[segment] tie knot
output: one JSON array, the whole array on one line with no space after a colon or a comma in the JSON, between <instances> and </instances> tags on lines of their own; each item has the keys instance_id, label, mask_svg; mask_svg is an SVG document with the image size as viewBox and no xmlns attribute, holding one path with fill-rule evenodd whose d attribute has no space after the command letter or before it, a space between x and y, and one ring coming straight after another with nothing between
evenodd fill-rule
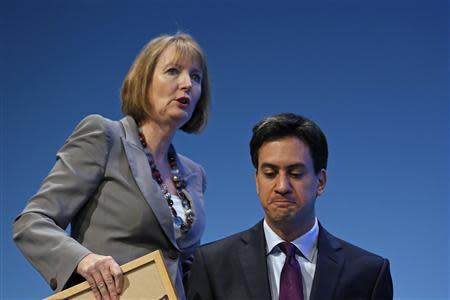
<instances>
[{"instance_id":1,"label":"tie knot","mask_svg":"<svg viewBox=\"0 0 450 300\"><path fill-rule=\"evenodd\" d=\"M279 243L278 246L285 255L290 258L291 256L292 258L295 254L295 248L296 248L292 243L288 242L281 242L283 243Z\"/></svg>"}]
</instances>

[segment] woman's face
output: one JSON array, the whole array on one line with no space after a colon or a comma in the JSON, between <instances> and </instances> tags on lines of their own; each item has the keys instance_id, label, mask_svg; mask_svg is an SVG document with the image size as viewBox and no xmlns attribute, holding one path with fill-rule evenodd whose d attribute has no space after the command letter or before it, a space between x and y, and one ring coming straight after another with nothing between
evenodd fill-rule
<instances>
[{"instance_id":1,"label":"woman's face","mask_svg":"<svg viewBox=\"0 0 450 300\"><path fill-rule=\"evenodd\" d=\"M202 72L199 62L190 57L176 61L176 47L172 45L163 51L155 67L148 93L148 98L150 102L151 114L151 118L160 123L165 123L178 128L185 124L190 119L200 97L201 93Z\"/></svg>"}]
</instances>

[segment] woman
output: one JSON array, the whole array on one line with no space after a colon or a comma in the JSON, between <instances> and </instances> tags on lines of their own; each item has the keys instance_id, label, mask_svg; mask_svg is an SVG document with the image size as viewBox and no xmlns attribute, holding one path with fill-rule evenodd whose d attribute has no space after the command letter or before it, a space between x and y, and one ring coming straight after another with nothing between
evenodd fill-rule
<instances>
[{"instance_id":1,"label":"woman","mask_svg":"<svg viewBox=\"0 0 450 300\"><path fill-rule=\"evenodd\" d=\"M204 229L204 213L203 196L206 185L204 172L201 166L176 152L171 143L177 129L192 133L199 132L207 123L210 92L206 60L199 46L188 34L177 34L173 36L161 36L149 42L141 52L127 74L121 91L122 109L126 117L119 121L112 121L97 115L88 116L79 124L58 153L56 163L39 190L14 222L14 240L19 248L55 291L59 291L84 279L88 281L97 299L117 299L123 289L123 277L119 265L158 249L162 250L168 270L180 298L184 298L182 280L189 268L193 255ZM71 236L66 235L65 228L71 223Z\"/></svg>"}]
</instances>

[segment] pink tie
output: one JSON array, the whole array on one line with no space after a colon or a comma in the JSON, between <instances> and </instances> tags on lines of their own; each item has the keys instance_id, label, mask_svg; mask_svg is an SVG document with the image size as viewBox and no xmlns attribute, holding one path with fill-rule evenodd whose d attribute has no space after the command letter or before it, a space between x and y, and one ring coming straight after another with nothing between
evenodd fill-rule
<instances>
[{"instance_id":1,"label":"pink tie","mask_svg":"<svg viewBox=\"0 0 450 300\"><path fill-rule=\"evenodd\" d=\"M298 262L295 257L295 251L296 247L292 244L288 242L283 242L277 245L284 253L286 255L286 259L284 265L282 269L280 280L280 287L279 300L304 300L302 282L302 277L299 263Z\"/></svg>"}]
</instances>

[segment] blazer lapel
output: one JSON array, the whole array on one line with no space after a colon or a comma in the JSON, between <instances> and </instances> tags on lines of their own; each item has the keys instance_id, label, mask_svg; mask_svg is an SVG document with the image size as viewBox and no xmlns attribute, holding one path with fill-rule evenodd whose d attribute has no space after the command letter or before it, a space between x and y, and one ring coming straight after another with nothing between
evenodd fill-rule
<instances>
[{"instance_id":1,"label":"blazer lapel","mask_svg":"<svg viewBox=\"0 0 450 300\"><path fill-rule=\"evenodd\" d=\"M250 299L271 299L271 295L269 283L266 256L266 243L264 235L262 221L256 225L245 233L241 238L243 245L240 249L238 254L239 256L239 261L242 267L242 273L245 279L250 296Z\"/></svg>"},{"instance_id":2,"label":"blazer lapel","mask_svg":"<svg viewBox=\"0 0 450 300\"><path fill-rule=\"evenodd\" d=\"M150 167L146 156L138 137L138 128L133 118L128 116L120 120L125 130L125 136L122 137L122 141L132 174L143 196L153 211L155 216L162 228L164 232L175 248L179 250L175 237L172 216L162 196L160 188L152 178Z\"/></svg>"},{"instance_id":3,"label":"blazer lapel","mask_svg":"<svg viewBox=\"0 0 450 300\"><path fill-rule=\"evenodd\" d=\"M339 241L331 235L319 224L320 227L318 245L318 253L317 264L314 278L310 298L311 300L332 299L334 294L335 288L338 282L344 263L344 259L340 252L341 246Z\"/></svg>"}]
</instances>

